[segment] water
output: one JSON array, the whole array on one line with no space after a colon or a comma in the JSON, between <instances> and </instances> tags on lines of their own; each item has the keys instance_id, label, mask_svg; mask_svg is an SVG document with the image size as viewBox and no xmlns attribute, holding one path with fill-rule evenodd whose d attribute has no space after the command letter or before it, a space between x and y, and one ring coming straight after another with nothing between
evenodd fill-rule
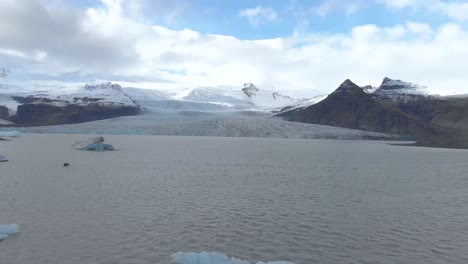
<instances>
[{"instance_id":1,"label":"water","mask_svg":"<svg viewBox=\"0 0 468 264\"><path fill-rule=\"evenodd\" d=\"M326 263L468 263L468 151L390 146L383 142L316 140L231 138L163 137L141 136L127 140L118 136L108 137L108 141L120 150L106 153L91 153L68 149L68 145L73 136L57 136L49 149L39 149L45 136L26 136L13 142L1 143L0 150L11 159L8 163L0 164L0 224L15 223L20 225L21 233L0 242L0 263L42 264L57 263L170 263L170 255L179 251L188 252L215 251L251 262L273 260L291 261L297 264ZM71 161L70 167L58 169L59 173L50 173L50 169L66 158ZM36 168L32 170L21 165L26 163ZM42 157L36 163L34 157Z\"/></svg>"}]
</instances>

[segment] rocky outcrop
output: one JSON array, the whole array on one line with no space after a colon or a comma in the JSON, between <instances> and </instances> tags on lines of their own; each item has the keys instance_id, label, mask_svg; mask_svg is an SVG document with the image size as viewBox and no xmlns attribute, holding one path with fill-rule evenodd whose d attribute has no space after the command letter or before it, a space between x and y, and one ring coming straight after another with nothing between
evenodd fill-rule
<instances>
[{"instance_id":1,"label":"rocky outcrop","mask_svg":"<svg viewBox=\"0 0 468 264\"><path fill-rule=\"evenodd\" d=\"M242 90L247 97L251 98L257 94L260 90L254 84L250 83L245 83L243 86Z\"/></svg>"},{"instance_id":2,"label":"rocky outcrop","mask_svg":"<svg viewBox=\"0 0 468 264\"><path fill-rule=\"evenodd\" d=\"M17 107L17 113L8 119L13 122L18 126L38 126L64 124L79 123L97 120L117 117L121 116L136 115L140 113L139 107L122 105L105 105L97 103L91 103L84 105L69 104L67 105L61 106L45 103L27 103Z\"/></svg>"},{"instance_id":3,"label":"rocky outcrop","mask_svg":"<svg viewBox=\"0 0 468 264\"><path fill-rule=\"evenodd\" d=\"M9 116L9 111L7 107L1 106L0 107L0 119L7 119Z\"/></svg>"}]
</instances>

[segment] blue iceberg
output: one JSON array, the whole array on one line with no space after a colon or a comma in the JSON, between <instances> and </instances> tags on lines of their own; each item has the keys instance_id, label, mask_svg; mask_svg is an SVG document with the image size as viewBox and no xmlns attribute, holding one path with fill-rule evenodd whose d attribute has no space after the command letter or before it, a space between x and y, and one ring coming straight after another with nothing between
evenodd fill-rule
<instances>
[{"instance_id":1,"label":"blue iceberg","mask_svg":"<svg viewBox=\"0 0 468 264\"><path fill-rule=\"evenodd\" d=\"M180 264L250 264L249 262L239 259L233 257L229 258L229 257L223 254L215 252L199 252L201 253L193 252L178 252L171 255L173 263ZM295 263L280 261L271 261L267 262L258 262L255 264L293 264Z\"/></svg>"},{"instance_id":2,"label":"blue iceberg","mask_svg":"<svg viewBox=\"0 0 468 264\"><path fill-rule=\"evenodd\" d=\"M0 225L0 240L2 240L6 238L10 235L11 235L15 234L19 232L19 228L17 224L10 224L8 225Z\"/></svg>"},{"instance_id":3,"label":"blue iceberg","mask_svg":"<svg viewBox=\"0 0 468 264\"><path fill-rule=\"evenodd\" d=\"M87 140L83 140L77 141L73 144L74 149L93 151L101 151L114 150L114 148L112 145L103 143L105 141L104 137L95 137L97 138L92 138Z\"/></svg>"}]
</instances>

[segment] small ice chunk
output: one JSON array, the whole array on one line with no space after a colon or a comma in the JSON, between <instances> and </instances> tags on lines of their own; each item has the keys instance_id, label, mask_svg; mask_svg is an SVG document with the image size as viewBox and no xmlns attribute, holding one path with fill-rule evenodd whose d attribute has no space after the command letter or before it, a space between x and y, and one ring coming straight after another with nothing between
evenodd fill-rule
<instances>
[{"instance_id":1,"label":"small ice chunk","mask_svg":"<svg viewBox=\"0 0 468 264\"><path fill-rule=\"evenodd\" d=\"M0 155L0 162L5 162L9 160L4 156Z\"/></svg>"},{"instance_id":2,"label":"small ice chunk","mask_svg":"<svg viewBox=\"0 0 468 264\"><path fill-rule=\"evenodd\" d=\"M19 232L19 228L17 224L10 224L8 225L0 225L0 240L2 240L6 238L10 235L11 235L15 234Z\"/></svg>"},{"instance_id":3,"label":"small ice chunk","mask_svg":"<svg viewBox=\"0 0 468 264\"><path fill-rule=\"evenodd\" d=\"M81 150L98 151L114 150L114 148L112 145L103 143L105 141L104 137L98 137L89 139L85 140L81 140L77 141L73 144L73 148Z\"/></svg>"},{"instance_id":4,"label":"small ice chunk","mask_svg":"<svg viewBox=\"0 0 468 264\"><path fill-rule=\"evenodd\" d=\"M199 252L201 253L193 252L178 252L171 255L173 263L180 264L249 264L249 262L239 259L232 257L230 258L224 254L219 253L215 252ZM267 262L257 262L257 264L295 264L290 262L276 261L271 261Z\"/></svg>"}]
</instances>

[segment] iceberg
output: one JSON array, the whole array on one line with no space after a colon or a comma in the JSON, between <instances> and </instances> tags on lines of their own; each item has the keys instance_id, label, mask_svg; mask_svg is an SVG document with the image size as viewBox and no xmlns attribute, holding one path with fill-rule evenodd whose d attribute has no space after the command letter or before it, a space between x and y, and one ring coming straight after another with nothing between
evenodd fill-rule
<instances>
[{"instance_id":1,"label":"iceberg","mask_svg":"<svg viewBox=\"0 0 468 264\"><path fill-rule=\"evenodd\" d=\"M0 155L0 162L5 162L9 160L4 156Z\"/></svg>"},{"instance_id":2,"label":"iceberg","mask_svg":"<svg viewBox=\"0 0 468 264\"><path fill-rule=\"evenodd\" d=\"M103 143L105 141L104 137L97 137L90 139L86 140L82 140L76 141L73 145L74 148L80 150L97 151L101 151L114 150L114 148L112 145Z\"/></svg>"},{"instance_id":3,"label":"iceberg","mask_svg":"<svg viewBox=\"0 0 468 264\"><path fill-rule=\"evenodd\" d=\"M8 225L0 225L0 240L2 240L6 238L10 235L11 235L15 234L19 232L19 228L17 224L10 224Z\"/></svg>"},{"instance_id":4,"label":"iceberg","mask_svg":"<svg viewBox=\"0 0 468 264\"><path fill-rule=\"evenodd\" d=\"M178 264L250 264L249 262L239 259L232 257L230 258L224 254L215 252L199 252L201 253L193 252L178 252L171 255L173 263ZM271 261L267 262L258 262L255 264L293 264L295 263L280 261Z\"/></svg>"}]
</instances>

